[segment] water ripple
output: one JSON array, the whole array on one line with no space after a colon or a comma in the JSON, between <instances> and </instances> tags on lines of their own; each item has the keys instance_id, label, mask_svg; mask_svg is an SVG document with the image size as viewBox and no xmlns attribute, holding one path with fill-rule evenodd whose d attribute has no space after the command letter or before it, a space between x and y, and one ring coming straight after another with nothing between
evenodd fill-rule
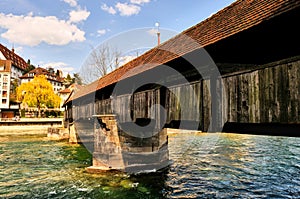
<instances>
[{"instance_id":1,"label":"water ripple","mask_svg":"<svg viewBox=\"0 0 300 199\"><path fill-rule=\"evenodd\" d=\"M170 150L173 154L174 162L173 169L170 169L168 186L172 187L173 192L169 192L169 197L176 198L181 198L184 194L197 193L198 197L221 198L294 198L300 197L299 192L299 175L300 171L299 164L300 150L299 138L275 137L246 135L228 134L221 134L218 141L209 153L201 153L202 149L202 145L196 145L201 142L201 136L197 136L193 137L194 141L185 153L178 153L185 150L177 147L184 145L180 142L185 142L186 138L178 136L170 138ZM177 145L172 145L173 141Z\"/></svg>"},{"instance_id":2,"label":"water ripple","mask_svg":"<svg viewBox=\"0 0 300 199\"><path fill-rule=\"evenodd\" d=\"M169 136L169 144L170 158L174 162L165 172L142 175L128 175L121 173L91 174L85 173L85 168L91 164L91 156L81 145L68 145L67 143L47 141L42 138L24 137L1 137L0 142L0 198L126 198L258 198L300 198L300 138L295 138L229 134L192 134L186 135Z\"/></svg>"}]
</instances>

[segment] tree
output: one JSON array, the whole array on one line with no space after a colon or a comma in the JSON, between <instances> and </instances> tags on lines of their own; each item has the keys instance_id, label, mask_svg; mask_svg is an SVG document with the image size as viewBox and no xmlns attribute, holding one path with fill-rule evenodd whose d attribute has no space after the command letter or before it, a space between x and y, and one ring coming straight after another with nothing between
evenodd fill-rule
<instances>
[{"instance_id":1,"label":"tree","mask_svg":"<svg viewBox=\"0 0 300 199\"><path fill-rule=\"evenodd\" d=\"M23 72L23 74L25 74L32 70L36 68L33 64L32 66L30 59L28 59L27 63L27 67Z\"/></svg>"},{"instance_id":2,"label":"tree","mask_svg":"<svg viewBox=\"0 0 300 199\"><path fill-rule=\"evenodd\" d=\"M83 84L82 78L80 77L79 73L74 73L73 75L74 77L72 78L69 73L65 79L64 77L64 81L63 84L66 85L64 86L68 88L69 86L75 83L81 85Z\"/></svg>"},{"instance_id":3,"label":"tree","mask_svg":"<svg viewBox=\"0 0 300 199\"><path fill-rule=\"evenodd\" d=\"M69 73L65 79L64 77L64 82L63 83L67 88L72 84L74 83L73 78L72 79Z\"/></svg>"},{"instance_id":4,"label":"tree","mask_svg":"<svg viewBox=\"0 0 300 199\"><path fill-rule=\"evenodd\" d=\"M73 76L74 74L73 82L79 84L79 85L83 85L83 83L82 79L79 74L80 73L74 73Z\"/></svg>"},{"instance_id":5,"label":"tree","mask_svg":"<svg viewBox=\"0 0 300 199\"><path fill-rule=\"evenodd\" d=\"M84 82L86 83L90 83L103 76L119 67L121 59L121 52L120 52L116 49L115 49L108 45L102 45L96 49L92 47L92 51L86 61L81 71L81 78L82 76Z\"/></svg>"},{"instance_id":6,"label":"tree","mask_svg":"<svg viewBox=\"0 0 300 199\"><path fill-rule=\"evenodd\" d=\"M10 103L12 104L16 103L16 90L19 85L19 80L17 79L13 79L11 82L10 98Z\"/></svg>"},{"instance_id":7,"label":"tree","mask_svg":"<svg viewBox=\"0 0 300 199\"><path fill-rule=\"evenodd\" d=\"M60 106L60 102L61 100L59 96L54 93L51 83L49 83L44 75L39 75L41 76L35 76L33 80L31 82L23 83L16 89L17 95L17 99L23 103L23 104L27 104L30 107L37 107L38 111L38 117L41 117L41 108L56 108Z\"/></svg>"}]
</instances>

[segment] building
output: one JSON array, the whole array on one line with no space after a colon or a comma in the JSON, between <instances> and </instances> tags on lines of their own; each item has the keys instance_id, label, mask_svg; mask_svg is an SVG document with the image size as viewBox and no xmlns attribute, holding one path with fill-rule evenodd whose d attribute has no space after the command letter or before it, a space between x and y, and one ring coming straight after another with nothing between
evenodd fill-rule
<instances>
[{"instance_id":1,"label":"building","mask_svg":"<svg viewBox=\"0 0 300 199\"><path fill-rule=\"evenodd\" d=\"M18 112L19 108L18 104L14 102L13 97L14 99L14 90L16 85L14 84L19 84L19 76L21 76L23 72L27 69L28 65L24 60L23 58L22 58L14 52L14 49L10 50L1 44L0 45L0 118L10 118L15 116L16 112Z\"/></svg>"},{"instance_id":2,"label":"building","mask_svg":"<svg viewBox=\"0 0 300 199\"><path fill-rule=\"evenodd\" d=\"M43 75L47 78L48 82L52 85L54 93L60 96L62 102L61 103L64 101L64 93L62 96L61 91L65 91L65 85L63 84L64 80L63 74L62 71L58 70L56 70L56 71L52 68L45 69L45 68L38 67L34 69L21 76L20 77L21 83L25 83L29 82L33 80L35 76ZM27 113L28 116L32 117L32 113L33 111L34 113L35 109L28 109L28 107L26 106L21 106L22 110L24 108L31 113ZM51 109L53 111L63 111L65 110L61 108L59 109ZM50 109L48 109L46 110L50 111Z\"/></svg>"},{"instance_id":3,"label":"building","mask_svg":"<svg viewBox=\"0 0 300 199\"><path fill-rule=\"evenodd\" d=\"M70 97L74 95L74 91L75 92L83 88L84 87L78 84L74 83L75 84L71 84L69 87L59 91L58 94L62 100L61 103L60 108L61 106L61 111L64 111L63 105Z\"/></svg>"},{"instance_id":4,"label":"building","mask_svg":"<svg viewBox=\"0 0 300 199\"><path fill-rule=\"evenodd\" d=\"M46 69L39 67L38 67L21 76L20 77L21 83L24 83L32 81L34 77L40 75L44 75L47 79L52 85L55 93L57 94L60 91L64 89L63 81L64 79L62 75L62 72L58 70L56 71L52 68Z\"/></svg>"}]
</instances>

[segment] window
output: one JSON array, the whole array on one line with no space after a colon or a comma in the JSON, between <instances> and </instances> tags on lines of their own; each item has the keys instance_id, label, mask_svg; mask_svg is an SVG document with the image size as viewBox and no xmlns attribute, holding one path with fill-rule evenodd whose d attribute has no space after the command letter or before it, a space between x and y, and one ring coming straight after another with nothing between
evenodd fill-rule
<instances>
[{"instance_id":1,"label":"window","mask_svg":"<svg viewBox=\"0 0 300 199\"><path fill-rule=\"evenodd\" d=\"M3 78L3 82L8 82L8 75L4 75Z\"/></svg>"},{"instance_id":2,"label":"window","mask_svg":"<svg viewBox=\"0 0 300 199\"><path fill-rule=\"evenodd\" d=\"M2 99L2 104L6 104L7 103L7 99Z\"/></svg>"},{"instance_id":3,"label":"window","mask_svg":"<svg viewBox=\"0 0 300 199\"><path fill-rule=\"evenodd\" d=\"M7 83L3 83L3 87L1 87L5 90L7 90Z\"/></svg>"},{"instance_id":4,"label":"window","mask_svg":"<svg viewBox=\"0 0 300 199\"><path fill-rule=\"evenodd\" d=\"M7 91L3 91L2 96L3 97L7 97Z\"/></svg>"}]
</instances>

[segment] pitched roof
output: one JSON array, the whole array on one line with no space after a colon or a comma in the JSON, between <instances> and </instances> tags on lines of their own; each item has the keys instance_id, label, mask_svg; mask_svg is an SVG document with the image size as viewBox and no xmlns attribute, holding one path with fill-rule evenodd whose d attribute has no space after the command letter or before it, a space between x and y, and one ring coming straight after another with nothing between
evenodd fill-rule
<instances>
[{"instance_id":1,"label":"pitched roof","mask_svg":"<svg viewBox=\"0 0 300 199\"><path fill-rule=\"evenodd\" d=\"M73 92L68 88L65 89L61 90L58 92L61 93L67 94Z\"/></svg>"},{"instance_id":2,"label":"pitched roof","mask_svg":"<svg viewBox=\"0 0 300 199\"><path fill-rule=\"evenodd\" d=\"M45 75L48 80L56 81L59 82L63 82L63 78L57 75L55 74L57 73L51 73L46 69L39 67L36 68L32 70L20 77L20 79L32 78L37 75ZM32 74L34 75L31 75Z\"/></svg>"},{"instance_id":3,"label":"pitched roof","mask_svg":"<svg viewBox=\"0 0 300 199\"><path fill-rule=\"evenodd\" d=\"M133 60L96 81L86 86L85 89L81 90L74 95L73 99L79 98L100 89L113 84L121 80L140 73L166 63L198 49L214 43L255 26L276 16L294 9L300 6L300 0L270 0L266 1L258 0L237 0L237 1L213 15L209 18L186 30L155 48L150 50L144 54ZM129 75L127 71L131 71Z\"/></svg>"},{"instance_id":4,"label":"pitched roof","mask_svg":"<svg viewBox=\"0 0 300 199\"><path fill-rule=\"evenodd\" d=\"M28 66L28 65L24 60L23 58L18 55L1 44L0 45L0 50L4 56L7 60L11 60L13 65L22 70L25 70Z\"/></svg>"},{"instance_id":5,"label":"pitched roof","mask_svg":"<svg viewBox=\"0 0 300 199\"><path fill-rule=\"evenodd\" d=\"M82 89L83 87L84 86L75 83L69 86L69 87L63 90L59 91L59 93L71 93L74 89L76 91Z\"/></svg>"}]
</instances>

